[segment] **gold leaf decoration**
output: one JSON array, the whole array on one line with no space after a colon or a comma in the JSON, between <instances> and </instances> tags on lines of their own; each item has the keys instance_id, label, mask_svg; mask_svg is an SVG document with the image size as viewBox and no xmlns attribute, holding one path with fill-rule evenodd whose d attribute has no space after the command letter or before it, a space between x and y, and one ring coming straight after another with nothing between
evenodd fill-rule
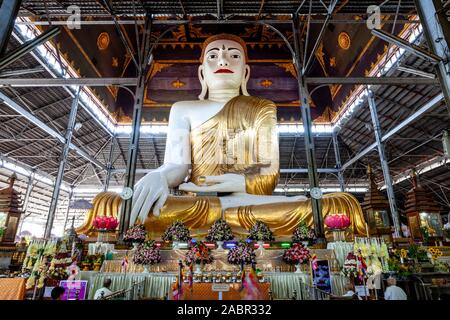
<instances>
[{"instance_id":1,"label":"gold leaf decoration","mask_svg":"<svg viewBox=\"0 0 450 320\"><path fill-rule=\"evenodd\" d=\"M349 34L346 32L341 32L338 36L338 43L341 48L345 50L347 50L350 48L351 44L351 40Z\"/></svg>"},{"instance_id":2,"label":"gold leaf decoration","mask_svg":"<svg viewBox=\"0 0 450 320\"><path fill-rule=\"evenodd\" d=\"M180 88L185 86L186 84L186 83L181 81L178 79L176 80L171 83L172 87L176 88Z\"/></svg>"},{"instance_id":3,"label":"gold leaf decoration","mask_svg":"<svg viewBox=\"0 0 450 320\"><path fill-rule=\"evenodd\" d=\"M109 46L110 42L110 38L108 33L107 32L103 32L101 33L100 33L97 39L97 45L99 50L106 50Z\"/></svg>"},{"instance_id":4,"label":"gold leaf decoration","mask_svg":"<svg viewBox=\"0 0 450 320\"><path fill-rule=\"evenodd\" d=\"M268 79L265 79L261 81L260 84L262 87L267 88L271 87L273 83L272 81Z\"/></svg>"},{"instance_id":5,"label":"gold leaf decoration","mask_svg":"<svg viewBox=\"0 0 450 320\"><path fill-rule=\"evenodd\" d=\"M116 68L117 67L119 66L119 62L117 57L113 57L112 60L112 67Z\"/></svg>"}]
</instances>

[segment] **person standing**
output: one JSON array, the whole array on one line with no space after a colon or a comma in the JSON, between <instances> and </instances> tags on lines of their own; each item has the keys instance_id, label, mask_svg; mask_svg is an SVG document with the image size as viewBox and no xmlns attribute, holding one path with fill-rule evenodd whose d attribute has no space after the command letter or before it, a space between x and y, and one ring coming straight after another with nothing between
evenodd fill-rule
<instances>
[{"instance_id":1,"label":"person standing","mask_svg":"<svg viewBox=\"0 0 450 320\"><path fill-rule=\"evenodd\" d=\"M384 297L385 300L407 300L407 296L404 290L396 285L396 279L392 277L387 278L388 287L385 292Z\"/></svg>"}]
</instances>

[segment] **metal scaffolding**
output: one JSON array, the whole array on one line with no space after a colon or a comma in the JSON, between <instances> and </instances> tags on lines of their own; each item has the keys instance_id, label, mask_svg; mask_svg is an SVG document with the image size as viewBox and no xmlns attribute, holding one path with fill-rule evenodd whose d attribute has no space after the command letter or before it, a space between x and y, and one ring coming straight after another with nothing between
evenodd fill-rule
<instances>
[{"instance_id":1,"label":"metal scaffolding","mask_svg":"<svg viewBox=\"0 0 450 320\"><path fill-rule=\"evenodd\" d=\"M401 230L399 216L393 186L392 179L390 174L388 162L386 158L384 142L382 140L382 133L377 111L377 108L373 92L372 90L368 89L368 100L376 141L378 151L382 170L386 187L391 214L394 227L394 236L398 238L402 235Z\"/></svg>"},{"instance_id":2,"label":"metal scaffolding","mask_svg":"<svg viewBox=\"0 0 450 320\"><path fill-rule=\"evenodd\" d=\"M78 107L79 101L79 97L81 88L79 87L76 95L73 101L70 113L65 136L65 143L62 150L60 162L55 182L54 187L52 198L50 203L48 216L44 234L44 239L50 239L54 219L58 202L61 184L64 176L65 167L67 161L74 129L75 123Z\"/></svg>"}]
</instances>

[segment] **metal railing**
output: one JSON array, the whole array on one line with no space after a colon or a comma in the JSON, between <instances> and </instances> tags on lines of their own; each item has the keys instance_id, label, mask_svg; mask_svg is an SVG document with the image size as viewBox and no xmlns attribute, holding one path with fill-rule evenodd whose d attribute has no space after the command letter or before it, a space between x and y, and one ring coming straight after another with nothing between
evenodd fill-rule
<instances>
[{"instance_id":1,"label":"metal railing","mask_svg":"<svg viewBox=\"0 0 450 320\"><path fill-rule=\"evenodd\" d=\"M143 293L144 285L145 280L143 280L139 282L134 281L130 288L124 289L117 291L116 291L109 295L105 296L104 295L103 291L100 300L139 300L143 297Z\"/></svg>"},{"instance_id":2,"label":"metal railing","mask_svg":"<svg viewBox=\"0 0 450 320\"><path fill-rule=\"evenodd\" d=\"M412 275L413 279L415 279L414 283L414 287L416 295L417 300L433 300L432 293L430 288L430 284L425 283L421 277L416 275Z\"/></svg>"},{"instance_id":3,"label":"metal railing","mask_svg":"<svg viewBox=\"0 0 450 320\"><path fill-rule=\"evenodd\" d=\"M294 300L330 300L331 294L316 287L303 283L301 289L300 295L299 296L297 290L293 290L292 296L291 299Z\"/></svg>"}]
</instances>

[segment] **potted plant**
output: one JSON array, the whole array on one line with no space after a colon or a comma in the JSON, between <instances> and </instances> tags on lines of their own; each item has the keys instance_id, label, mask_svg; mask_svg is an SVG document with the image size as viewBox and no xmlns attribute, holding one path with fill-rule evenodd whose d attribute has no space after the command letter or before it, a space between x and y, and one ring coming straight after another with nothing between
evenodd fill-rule
<instances>
[{"instance_id":1,"label":"potted plant","mask_svg":"<svg viewBox=\"0 0 450 320\"><path fill-rule=\"evenodd\" d=\"M143 273L149 273L148 266L161 262L161 257L159 249L154 243L154 241L150 240L142 243L138 245L137 249L133 257L133 263L139 265L143 265L144 269Z\"/></svg>"},{"instance_id":2,"label":"potted plant","mask_svg":"<svg viewBox=\"0 0 450 320\"><path fill-rule=\"evenodd\" d=\"M233 239L234 237L231 228L224 219L217 219L219 220L215 221L208 231L206 238L207 241L215 241L217 245L217 250L223 250L222 246L224 241L234 240Z\"/></svg>"},{"instance_id":3,"label":"potted plant","mask_svg":"<svg viewBox=\"0 0 450 320\"><path fill-rule=\"evenodd\" d=\"M180 221L178 220L174 222L173 221L172 225L167 228L164 233L162 237L163 241L172 241L173 243L173 248L178 248L178 243L181 242L186 242L191 240L190 233L189 229Z\"/></svg>"},{"instance_id":4,"label":"potted plant","mask_svg":"<svg viewBox=\"0 0 450 320\"><path fill-rule=\"evenodd\" d=\"M214 258L211 254L211 249L206 246L202 241L198 241L200 242L191 243L189 249L186 254L184 260L187 265L191 266L194 264L196 265L196 269L195 273L201 273L201 265L209 264L213 262Z\"/></svg>"},{"instance_id":5,"label":"potted plant","mask_svg":"<svg viewBox=\"0 0 450 320\"><path fill-rule=\"evenodd\" d=\"M307 247L300 243L293 243L293 245L288 249L286 249L283 255L283 261L289 264L297 265L296 266L296 273L301 273L301 267L299 267L303 264L307 264L309 261L311 257L309 249Z\"/></svg>"},{"instance_id":6,"label":"potted plant","mask_svg":"<svg viewBox=\"0 0 450 320\"><path fill-rule=\"evenodd\" d=\"M267 225L263 222L259 220L257 220L254 225L253 225L249 231L249 234L248 239L252 240L257 241L258 245L258 248L262 250L263 248L263 242L266 241L273 241L275 240L272 232Z\"/></svg>"},{"instance_id":7,"label":"potted plant","mask_svg":"<svg viewBox=\"0 0 450 320\"><path fill-rule=\"evenodd\" d=\"M315 232L312 228L309 228L305 222L301 221L294 231L292 238L292 242L295 243L301 243L305 246L313 244L314 242L317 238Z\"/></svg>"},{"instance_id":8,"label":"potted plant","mask_svg":"<svg viewBox=\"0 0 450 320\"><path fill-rule=\"evenodd\" d=\"M92 271L100 271L102 264L104 260L104 256L102 254L98 254L97 256L96 254L94 261L93 260L94 270Z\"/></svg>"},{"instance_id":9,"label":"potted plant","mask_svg":"<svg viewBox=\"0 0 450 320\"><path fill-rule=\"evenodd\" d=\"M92 262L89 258L89 256L86 256L83 260L81 264L82 264L83 269L81 270L85 271L89 271L91 267Z\"/></svg>"},{"instance_id":10,"label":"potted plant","mask_svg":"<svg viewBox=\"0 0 450 320\"><path fill-rule=\"evenodd\" d=\"M142 224L138 224L128 229L125 234L123 239L125 242L129 242L133 243L134 249L136 250L138 246L139 243L143 243L146 239L147 233L144 225Z\"/></svg>"},{"instance_id":11,"label":"potted plant","mask_svg":"<svg viewBox=\"0 0 450 320\"><path fill-rule=\"evenodd\" d=\"M242 271L244 265L252 264L251 265L256 264L256 255L254 251L253 246L249 243L242 241L240 241L235 247L231 248L227 255L227 259L228 263L235 265L239 265Z\"/></svg>"}]
</instances>

